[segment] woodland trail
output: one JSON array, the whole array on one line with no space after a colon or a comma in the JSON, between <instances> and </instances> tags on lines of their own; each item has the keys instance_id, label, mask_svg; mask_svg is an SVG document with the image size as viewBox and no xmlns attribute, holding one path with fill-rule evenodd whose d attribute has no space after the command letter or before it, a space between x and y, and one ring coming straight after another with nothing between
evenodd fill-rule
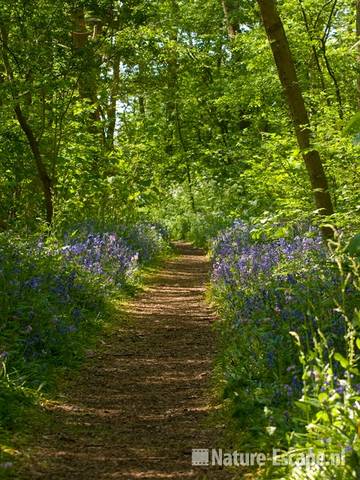
<instances>
[{"instance_id":1,"label":"woodland trail","mask_svg":"<svg viewBox=\"0 0 360 480\"><path fill-rule=\"evenodd\" d=\"M27 480L178 479L230 479L229 473L219 468L191 467L191 448L218 448L219 427L211 426L206 420L211 409L209 382L215 352L214 337L211 327L214 314L204 301L205 285L208 279L209 264L202 251L184 243L177 243L177 257L165 262L164 267L152 278L147 290L126 305L126 315L130 320L128 325L121 324L106 340L104 348L88 360L76 380L70 381L65 393L65 399L50 407L52 420L45 433L36 434L30 460L23 478Z\"/></svg>"}]
</instances>

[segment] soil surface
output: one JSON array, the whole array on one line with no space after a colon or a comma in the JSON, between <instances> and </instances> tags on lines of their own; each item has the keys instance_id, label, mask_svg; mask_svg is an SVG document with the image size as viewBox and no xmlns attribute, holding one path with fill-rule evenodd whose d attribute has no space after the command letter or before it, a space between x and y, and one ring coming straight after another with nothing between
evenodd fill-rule
<instances>
[{"instance_id":1,"label":"soil surface","mask_svg":"<svg viewBox=\"0 0 360 480\"><path fill-rule=\"evenodd\" d=\"M210 378L215 352L215 340L211 325L214 319L214 313L205 302L204 295L209 269L208 262L203 251L185 243L176 243L177 256L165 262L163 268L154 276L145 291L125 306L126 314L130 321L126 325L121 321L100 351L92 354L75 380L71 380L64 394L64 399L49 406L51 421L46 431L36 436L24 478L34 480L173 479L229 479L232 475L218 467L192 467L191 448L219 448L218 440L221 435L221 427L212 425L209 419L213 401L211 397Z\"/></svg>"}]
</instances>

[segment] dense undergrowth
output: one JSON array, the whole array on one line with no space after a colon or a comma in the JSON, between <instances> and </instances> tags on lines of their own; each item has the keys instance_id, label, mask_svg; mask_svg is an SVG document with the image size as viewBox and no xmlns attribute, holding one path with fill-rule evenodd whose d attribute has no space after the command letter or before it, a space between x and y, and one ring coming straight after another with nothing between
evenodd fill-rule
<instances>
[{"instance_id":1,"label":"dense undergrowth","mask_svg":"<svg viewBox=\"0 0 360 480\"><path fill-rule=\"evenodd\" d=\"M70 368L77 368L86 353L96 341L103 328L115 318L117 300L132 292L139 283L141 267L152 262L167 251L169 245L166 231L161 226L142 222L129 227L119 226L102 231L94 224L88 223L57 237L49 236L24 240L13 233L0 235L0 318L1 332L0 355L0 427L1 449L0 464L3 474L11 467L12 450L5 446L11 435L21 432L24 422L29 415L31 408L38 404L52 392L60 374Z\"/></svg>"},{"instance_id":2,"label":"dense undergrowth","mask_svg":"<svg viewBox=\"0 0 360 480\"><path fill-rule=\"evenodd\" d=\"M0 3L0 233L0 291L0 435L21 429L23 415L52 385L58 371L77 365L113 312L115 298L133 289L140 266L159 255L166 243L163 230L137 221L144 218L165 224L174 239L186 239L212 250L214 265L212 292L222 319L219 329L224 342L223 355L218 367L229 417L242 448L267 449L275 445L287 452L312 447L338 450L338 443L346 447L349 468L337 478L353 478L359 468L357 430L358 373L359 271L357 256L346 250L347 240L360 230L360 79L359 74L360 2L343 0L231 0L181 1L147 0L119 1L16 0ZM305 221L317 226L324 220L343 233L328 251L315 230L289 227ZM273 50L272 31L262 10L267 5L284 35L279 50L292 52L280 61ZM275 473L269 468L268 478L333 478L334 472L313 473L280 468ZM319 184L322 193L331 197L326 219L319 219ZM54 236L38 238L44 224L50 225ZM110 224L117 217L132 228ZM318 151L321 162L308 161ZM287 77L292 68L296 73L294 81ZM240 217L245 223L232 223ZM212 248L210 240L218 236Z\"/></svg>"},{"instance_id":3,"label":"dense undergrowth","mask_svg":"<svg viewBox=\"0 0 360 480\"><path fill-rule=\"evenodd\" d=\"M360 373L358 364L360 345L359 335L360 319L359 312L360 298L359 235L347 243L340 237L327 248L314 228L290 228L276 227L264 234L264 228L238 221L218 235L212 245L211 252L213 264L212 293L221 317L218 327L222 340L222 351L217 368L227 420L229 435L241 451L266 452L271 455L276 448L278 466L269 461L260 477L272 479L357 479L360 473L360 444L358 433L360 418ZM305 454L324 455L327 460L341 463L326 465L320 461L301 464Z\"/></svg>"}]
</instances>

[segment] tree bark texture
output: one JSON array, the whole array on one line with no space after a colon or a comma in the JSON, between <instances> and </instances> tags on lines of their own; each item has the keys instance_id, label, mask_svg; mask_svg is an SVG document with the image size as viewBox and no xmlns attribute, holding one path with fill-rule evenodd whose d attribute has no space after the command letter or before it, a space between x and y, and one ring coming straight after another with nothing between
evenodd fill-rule
<instances>
[{"instance_id":1,"label":"tree bark texture","mask_svg":"<svg viewBox=\"0 0 360 480\"><path fill-rule=\"evenodd\" d=\"M269 41L277 68L280 80L283 87L293 122L297 139L310 180L317 209L322 216L327 216L333 214L333 207L331 197L328 188L328 184L326 174L318 151L311 146L311 133L309 117L299 83L294 63L285 31L274 0L258 0L262 19ZM329 237L333 234L331 229L323 229L324 236Z\"/></svg>"}]
</instances>

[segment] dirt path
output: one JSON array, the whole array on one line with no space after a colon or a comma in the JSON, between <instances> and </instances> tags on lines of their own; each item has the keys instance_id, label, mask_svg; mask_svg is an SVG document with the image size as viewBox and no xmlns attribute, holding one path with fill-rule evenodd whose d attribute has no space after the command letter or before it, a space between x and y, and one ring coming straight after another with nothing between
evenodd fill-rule
<instances>
[{"instance_id":1,"label":"dirt path","mask_svg":"<svg viewBox=\"0 0 360 480\"><path fill-rule=\"evenodd\" d=\"M221 479L230 478L225 471L213 468L191 467L191 448L217 448L216 439L219 433L205 425L210 408L209 379L214 352L214 335L210 327L213 314L203 300L209 267L203 252L187 244L177 244L178 256L166 262L163 268L153 279L148 289L127 306L127 314L131 319L130 326L119 327L101 352L87 362L76 382L70 382L65 401L54 407L52 425L48 434L43 435L33 455L30 470L26 475L26 480L45 479L53 480L152 479Z\"/></svg>"}]
</instances>

